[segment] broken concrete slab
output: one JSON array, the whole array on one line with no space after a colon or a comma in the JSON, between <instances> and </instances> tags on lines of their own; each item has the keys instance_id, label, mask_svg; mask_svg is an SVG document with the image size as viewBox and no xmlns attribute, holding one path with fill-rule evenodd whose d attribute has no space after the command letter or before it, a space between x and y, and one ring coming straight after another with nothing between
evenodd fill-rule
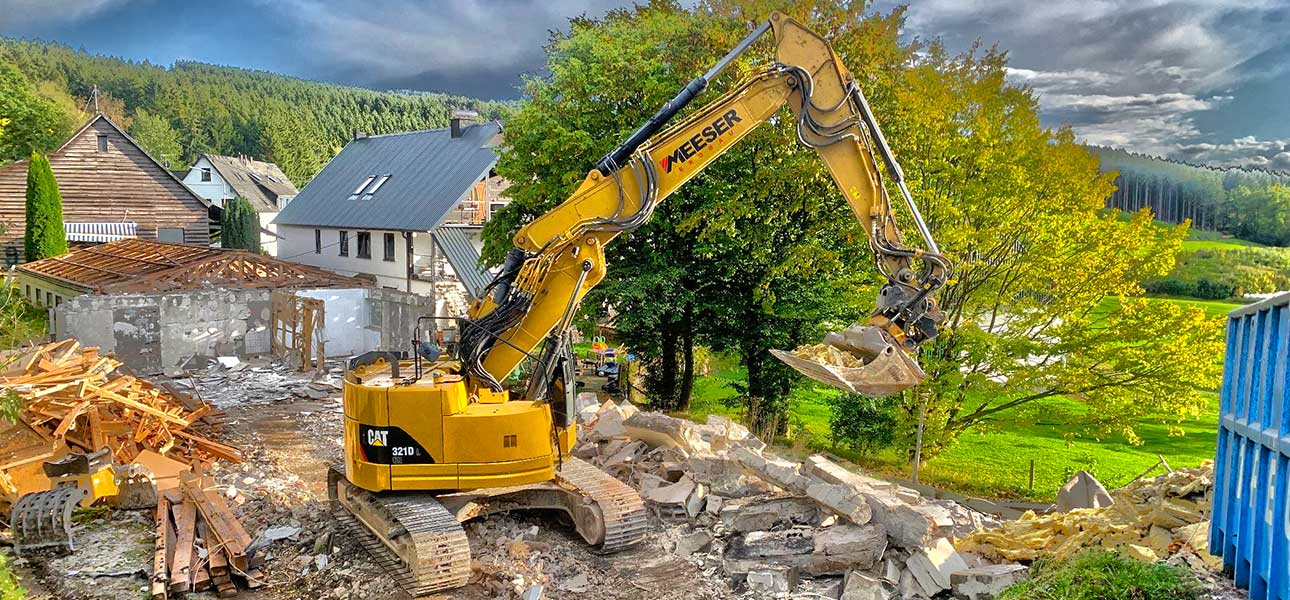
<instances>
[{"instance_id":1,"label":"broken concrete slab","mask_svg":"<svg viewBox=\"0 0 1290 600\"><path fill-rule=\"evenodd\" d=\"M696 482L690 476L686 476L674 483L661 482L650 486L642 486L641 493L642 498L654 508L661 518L671 520L685 520L697 516L703 509L704 500L707 494L705 486Z\"/></svg>"},{"instance_id":2,"label":"broken concrete slab","mask_svg":"<svg viewBox=\"0 0 1290 600\"><path fill-rule=\"evenodd\" d=\"M756 437L744 426L728 418L717 415L709 415L705 424L697 429L698 433L711 447L715 451L721 451L740 446L747 447L757 452L761 452L766 446L765 442Z\"/></svg>"},{"instance_id":3,"label":"broken concrete slab","mask_svg":"<svg viewBox=\"0 0 1290 600\"><path fill-rule=\"evenodd\" d=\"M727 556L739 559L778 557L811 554L815 547L814 535L812 530L804 528L794 528L789 530L753 532L732 539L727 549Z\"/></svg>"},{"instance_id":4,"label":"broken concrete slab","mask_svg":"<svg viewBox=\"0 0 1290 600\"><path fill-rule=\"evenodd\" d=\"M1068 512L1075 509L1098 508L1109 506L1113 504L1114 500L1104 486L1094 477L1086 471L1080 470L1058 491L1057 510L1061 512Z\"/></svg>"},{"instance_id":5,"label":"broken concrete slab","mask_svg":"<svg viewBox=\"0 0 1290 600\"><path fill-rule=\"evenodd\" d=\"M819 506L813 501L807 498L789 496L746 503L739 505L730 504L720 515L726 528L741 533L771 530L796 526L813 526L818 524L821 516Z\"/></svg>"},{"instance_id":6,"label":"broken concrete slab","mask_svg":"<svg viewBox=\"0 0 1290 600\"><path fill-rule=\"evenodd\" d=\"M923 589L910 570L907 570L902 573L898 588L899 594L901 600L928 600L934 595Z\"/></svg>"},{"instance_id":7,"label":"broken concrete slab","mask_svg":"<svg viewBox=\"0 0 1290 600\"><path fill-rule=\"evenodd\" d=\"M857 525L862 525L867 523L871 520L872 512L865 496L854 488L846 485L826 483L817 483L807 487L807 496L842 517Z\"/></svg>"},{"instance_id":8,"label":"broken concrete slab","mask_svg":"<svg viewBox=\"0 0 1290 600\"><path fill-rule=\"evenodd\" d=\"M1019 564L1000 564L962 570L951 575L951 589L955 598L959 600L992 600L1007 588L1015 584L1029 579L1029 568Z\"/></svg>"},{"instance_id":9,"label":"broken concrete slab","mask_svg":"<svg viewBox=\"0 0 1290 600\"><path fill-rule=\"evenodd\" d=\"M846 573L839 600L889 600L893 594L889 592L883 581L863 571L854 569Z\"/></svg>"},{"instance_id":10,"label":"broken concrete slab","mask_svg":"<svg viewBox=\"0 0 1290 600\"><path fill-rule=\"evenodd\" d=\"M636 440L642 441L653 447L670 447L679 448L691 454L696 453L710 454L712 449L709 443L703 440L692 422L656 412L638 412L623 420L623 425L628 436Z\"/></svg>"},{"instance_id":11,"label":"broken concrete slab","mask_svg":"<svg viewBox=\"0 0 1290 600\"><path fill-rule=\"evenodd\" d=\"M714 537L710 532L704 529L697 529L678 538L674 551L678 556L687 557L698 552L707 550L712 544Z\"/></svg>"},{"instance_id":12,"label":"broken concrete slab","mask_svg":"<svg viewBox=\"0 0 1290 600\"><path fill-rule=\"evenodd\" d=\"M801 465L793 461L779 458L772 455L764 455L743 447L735 449L732 453L733 458L751 472L769 482L787 491L800 495L805 495L807 488L814 482L800 472Z\"/></svg>"},{"instance_id":13,"label":"broken concrete slab","mask_svg":"<svg viewBox=\"0 0 1290 600\"><path fill-rule=\"evenodd\" d=\"M934 595L951 588L951 577L953 573L969 569L967 563L958 553L948 539L938 538L929 544L913 552L906 563L907 570L912 574L924 591Z\"/></svg>"}]
</instances>

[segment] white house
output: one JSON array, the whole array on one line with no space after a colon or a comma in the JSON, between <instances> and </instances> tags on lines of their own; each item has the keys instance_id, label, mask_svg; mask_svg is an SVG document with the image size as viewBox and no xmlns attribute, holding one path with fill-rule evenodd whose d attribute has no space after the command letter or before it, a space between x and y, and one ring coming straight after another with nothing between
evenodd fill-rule
<instances>
[{"instance_id":1,"label":"white house","mask_svg":"<svg viewBox=\"0 0 1290 600\"><path fill-rule=\"evenodd\" d=\"M276 257L278 249L273 220L298 192L295 186L276 164L254 160L244 156L234 157L207 154L203 154L183 178L183 182L198 195L209 201L215 206L222 208L225 201L240 197L248 200L259 216L262 250Z\"/></svg>"},{"instance_id":2,"label":"white house","mask_svg":"<svg viewBox=\"0 0 1290 600\"><path fill-rule=\"evenodd\" d=\"M502 137L499 123L473 123L473 113L457 114L448 128L373 136L358 135L306 185L274 221L279 237L278 257L376 281L377 285L436 297L444 314L461 315L469 299L479 296L492 275L479 267L480 231L484 223L508 201L499 195L507 184L491 172L498 158L494 150Z\"/></svg>"}]
</instances>

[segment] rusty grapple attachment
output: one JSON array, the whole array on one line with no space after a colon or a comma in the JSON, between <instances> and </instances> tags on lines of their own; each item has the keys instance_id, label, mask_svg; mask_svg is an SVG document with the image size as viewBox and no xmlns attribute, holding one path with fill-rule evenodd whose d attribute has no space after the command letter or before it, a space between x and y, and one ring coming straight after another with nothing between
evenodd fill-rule
<instances>
[{"instance_id":1,"label":"rusty grapple attachment","mask_svg":"<svg viewBox=\"0 0 1290 600\"><path fill-rule=\"evenodd\" d=\"M72 534L72 513L89 493L84 487L63 487L51 490L26 494L13 507L11 522L14 535L15 551L19 554L33 550L52 548L68 553L74 550Z\"/></svg>"},{"instance_id":2,"label":"rusty grapple attachment","mask_svg":"<svg viewBox=\"0 0 1290 600\"><path fill-rule=\"evenodd\" d=\"M113 457L106 448L93 453L71 454L57 460L44 463L42 467L52 486L50 490L23 495L13 507L11 517L16 552L20 554L32 550L54 548L62 552L74 551L72 532L72 515L76 508L89 505L100 498L115 497L118 491L111 462Z\"/></svg>"},{"instance_id":3,"label":"rusty grapple attachment","mask_svg":"<svg viewBox=\"0 0 1290 600\"><path fill-rule=\"evenodd\" d=\"M925 374L918 364L886 330L874 326L854 325L844 330L828 334L822 343L793 351L771 350L773 355L807 377L843 390L871 397L880 397L896 393L919 384L925 379Z\"/></svg>"}]
</instances>

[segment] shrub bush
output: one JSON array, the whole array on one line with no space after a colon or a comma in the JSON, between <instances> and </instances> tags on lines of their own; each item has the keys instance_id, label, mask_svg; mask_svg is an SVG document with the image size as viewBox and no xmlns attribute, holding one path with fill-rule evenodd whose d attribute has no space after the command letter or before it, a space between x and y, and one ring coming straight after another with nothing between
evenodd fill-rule
<instances>
[{"instance_id":1,"label":"shrub bush","mask_svg":"<svg viewBox=\"0 0 1290 600\"><path fill-rule=\"evenodd\" d=\"M999 596L998 600L1199 600L1204 590L1197 579L1186 569L1167 565L1142 563L1109 551L1091 550L1064 561L1041 561L1032 568L1032 580L1009 587Z\"/></svg>"}]
</instances>

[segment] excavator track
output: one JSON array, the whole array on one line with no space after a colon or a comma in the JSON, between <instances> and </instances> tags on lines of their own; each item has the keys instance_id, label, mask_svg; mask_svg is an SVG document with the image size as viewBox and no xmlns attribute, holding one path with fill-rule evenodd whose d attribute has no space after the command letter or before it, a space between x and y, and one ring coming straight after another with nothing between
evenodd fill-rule
<instances>
[{"instance_id":1,"label":"excavator track","mask_svg":"<svg viewBox=\"0 0 1290 600\"><path fill-rule=\"evenodd\" d=\"M647 514L638 492L579 458L566 458L551 482L440 495L425 492L389 492L375 494L352 485L336 467L329 470L329 491L336 520L350 529L363 547L415 598L463 586L470 577L470 547L461 523L495 513L535 509L563 510L571 516L579 535L601 553L619 552L641 542L648 528Z\"/></svg>"},{"instance_id":2,"label":"excavator track","mask_svg":"<svg viewBox=\"0 0 1290 600\"><path fill-rule=\"evenodd\" d=\"M564 460L561 468L557 470L556 480L558 484L569 487L598 506L603 519L604 538L596 548L603 553L618 552L639 543L643 538L648 528L647 515L643 502L637 491L592 465L578 458L570 457Z\"/></svg>"},{"instance_id":3,"label":"excavator track","mask_svg":"<svg viewBox=\"0 0 1290 600\"><path fill-rule=\"evenodd\" d=\"M377 495L350 484L342 473L333 468L329 472L329 493L337 520L348 527L367 551L414 598L464 586L471 574L471 558L469 542L460 523L432 494L424 492L399 492Z\"/></svg>"}]
</instances>

